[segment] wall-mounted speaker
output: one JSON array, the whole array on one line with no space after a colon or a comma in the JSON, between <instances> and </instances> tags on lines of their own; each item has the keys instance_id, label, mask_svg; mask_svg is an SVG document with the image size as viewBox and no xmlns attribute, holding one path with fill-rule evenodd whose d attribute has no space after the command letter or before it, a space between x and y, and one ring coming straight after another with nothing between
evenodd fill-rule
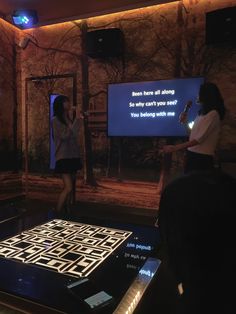
<instances>
[{"instance_id":1,"label":"wall-mounted speaker","mask_svg":"<svg viewBox=\"0 0 236 314\"><path fill-rule=\"evenodd\" d=\"M230 7L218 10L209 12L206 13L206 44L208 45L221 44L228 44L226 43L235 44L236 42L236 7Z\"/></svg>"},{"instance_id":2,"label":"wall-mounted speaker","mask_svg":"<svg viewBox=\"0 0 236 314\"><path fill-rule=\"evenodd\" d=\"M121 57L123 53L124 49L124 39L123 34L121 30L117 28L111 28L107 29L102 29L88 32L86 38L86 54L91 57L94 58Z\"/></svg>"}]
</instances>

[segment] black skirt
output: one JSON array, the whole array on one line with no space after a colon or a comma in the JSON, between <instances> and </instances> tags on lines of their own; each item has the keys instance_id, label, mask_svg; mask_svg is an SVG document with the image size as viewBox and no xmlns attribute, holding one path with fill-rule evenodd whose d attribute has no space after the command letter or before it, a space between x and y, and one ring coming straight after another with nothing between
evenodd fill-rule
<instances>
[{"instance_id":1,"label":"black skirt","mask_svg":"<svg viewBox=\"0 0 236 314\"><path fill-rule=\"evenodd\" d=\"M210 155L203 154L192 152L188 150L186 152L185 158L184 173L188 173L194 171L208 171L213 170L214 166L214 157Z\"/></svg>"},{"instance_id":2,"label":"black skirt","mask_svg":"<svg viewBox=\"0 0 236 314\"><path fill-rule=\"evenodd\" d=\"M82 163L80 158L71 158L69 159L61 159L57 161L56 162L55 168L54 172L57 173L62 173L60 174L67 173L74 173L77 171L82 169Z\"/></svg>"}]
</instances>

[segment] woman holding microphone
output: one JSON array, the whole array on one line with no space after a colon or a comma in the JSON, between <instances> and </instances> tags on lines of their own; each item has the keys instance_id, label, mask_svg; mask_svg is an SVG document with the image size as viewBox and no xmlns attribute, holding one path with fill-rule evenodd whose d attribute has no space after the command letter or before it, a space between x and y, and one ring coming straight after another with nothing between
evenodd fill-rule
<instances>
[{"instance_id":1,"label":"woman holding microphone","mask_svg":"<svg viewBox=\"0 0 236 314\"><path fill-rule=\"evenodd\" d=\"M186 156L184 173L200 170L211 170L214 166L214 157L221 127L221 120L223 120L225 113L224 101L218 88L215 84L207 82L201 85L199 92L198 102L200 105L199 113L194 122L188 141L177 145L167 145L163 147L163 153L170 153L184 149L186 149ZM180 123L187 125L187 110L186 110L180 114Z\"/></svg>"},{"instance_id":2,"label":"woman holding microphone","mask_svg":"<svg viewBox=\"0 0 236 314\"><path fill-rule=\"evenodd\" d=\"M53 138L55 145L55 158L56 162L55 169L55 173L60 174L62 178L63 182L63 188L59 196L56 209L57 213L61 213L64 206L75 201L76 172L82 168L82 165L80 157L79 138L79 119L82 118L79 112L77 110L74 118L75 109L70 104L69 98L63 95L59 95L54 101L53 106L54 115L52 121Z\"/></svg>"}]
</instances>

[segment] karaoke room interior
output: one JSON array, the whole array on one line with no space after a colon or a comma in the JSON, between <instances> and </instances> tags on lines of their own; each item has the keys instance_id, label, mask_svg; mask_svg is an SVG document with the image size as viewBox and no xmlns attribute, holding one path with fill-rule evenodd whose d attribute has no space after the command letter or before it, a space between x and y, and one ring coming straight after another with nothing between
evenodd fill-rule
<instances>
[{"instance_id":1,"label":"karaoke room interior","mask_svg":"<svg viewBox=\"0 0 236 314\"><path fill-rule=\"evenodd\" d=\"M0 5L0 295L0 313L40 313L161 314L193 314L206 296L199 296L191 311L186 311L183 304L193 304L188 299L188 286L183 284L188 272L176 273L168 254L168 238L162 225L161 207L166 205L165 198L173 182L184 176L185 154L184 150L163 154L163 147L188 141L188 133L185 126L178 121L182 110L188 111L188 127L192 127L199 111L198 92L204 82L214 82L221 91L226 111L220 133L214 164L217 171L235 179L236 168L236 0L119 0L115 1L75 0L1 0ZM78 127L73 135L79 150L80 166L68 176L73 184L61 211L57 211L59 199L66 186L64 172L56 171L58 163L54 124L56 103L64 95L69 103L68 124L65 119L61 128L72 128L78 120ZM228 307L222 307L222 313L233 313L227 301ZM180 210L177 199L175 211ZM174 226L169 238L176 232ZM208 254L203 253L200 263Z\"/></svg>"}]
</instances>

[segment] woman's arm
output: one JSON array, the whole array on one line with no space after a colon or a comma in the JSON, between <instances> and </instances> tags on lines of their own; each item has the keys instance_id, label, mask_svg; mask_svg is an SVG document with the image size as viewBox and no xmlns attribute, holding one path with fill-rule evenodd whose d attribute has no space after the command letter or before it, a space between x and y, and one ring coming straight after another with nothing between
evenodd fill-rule
<instances>
[{"instance_id":1,"label":"woman's arm","mask_svg":"<svg viewBox=\"0 0 236 314\"><path fill-rule=\"evenodd\" d=\"M199 142L197 140L193 139L193 140L182 143L175 145L168 145L164 146L162 152L165 153L170 153L185 149L199 144Z\"/></svg>"}]
</instances>

